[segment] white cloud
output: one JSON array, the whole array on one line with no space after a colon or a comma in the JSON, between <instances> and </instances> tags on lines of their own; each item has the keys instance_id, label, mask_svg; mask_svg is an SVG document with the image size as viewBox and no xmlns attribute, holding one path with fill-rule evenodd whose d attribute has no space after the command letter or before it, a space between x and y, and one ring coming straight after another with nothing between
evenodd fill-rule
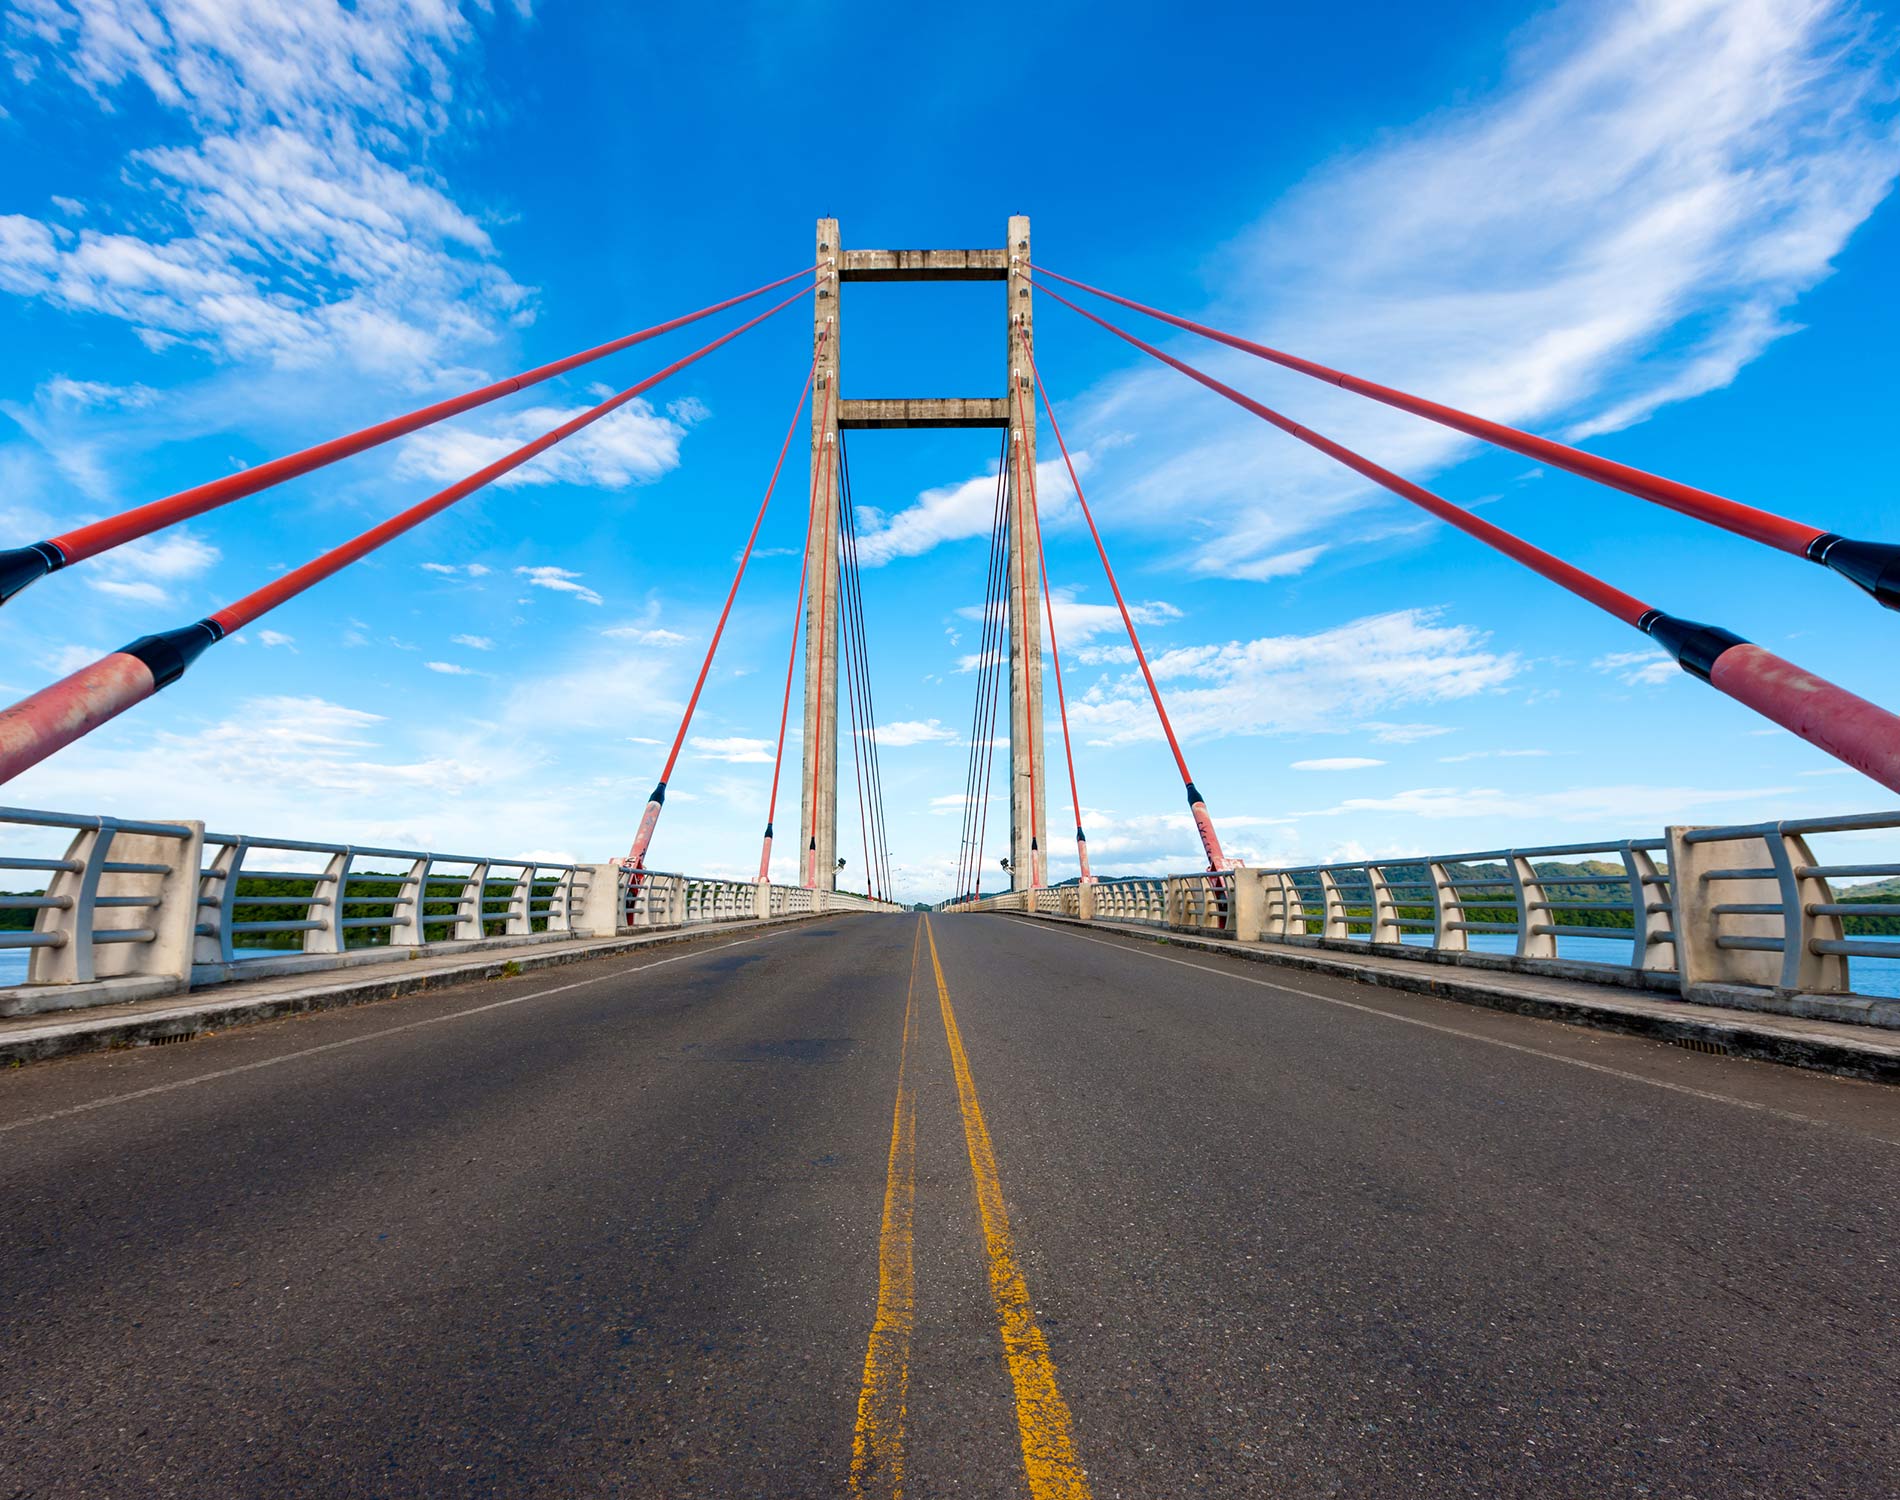
<instances>
[{"instance_id":1,"label":"white cloud","mask_svg":"<svg viewBox=\"0 0 1900 1500\"><path fill-rule=\"evenodd\" d=\"M451 638L453 643L484 652L493 650L494 645L493 639L487 637L469 634L457 634Z\"/></svg>"},{"instance_id":2,"label":"white cloud","mask_svg":"<svg viewBox=\"0 0 1900 1500\"><path fill-rule=\"evenodd\" d=\"M1291 769L1303 771L1340 771L1362 769L1386 765L1384 760L1362 757L1333 757L1297 761L1290 764Z\"/></svg>"},{"instance_id":3,"label":"white cloud","mask_svg":"<svg viewBox=\"0 0 1900 1500\"><path fill-rule=\"evenodd\" d=\"M1474 627L1442 623L1438 611L1408 610L1364 618L1306 636L1281 636L1170 650L1151 660L1176 731L1194 737L1295 732L1327 732L1370 711L1404 704L1454 701L1498 690L1512 681L1523 668L1517 654L1489 651L1485 634ZM1137 673L1097 683L1069 702L1071 722L1095 743L1113 744L1161 737L1149 693Z\"/></svg>"},{"instance_id":4,"label":"white cloud","mask_svg":"<svg viewBox=\"0 0 1900 1500\"><path fill-rule=\"evenodd\" d=\"M92 588L113 597L136 603L158 605L168 602L169 596L163 588L149 581L125 581L92 575L86 579Z\"/></svg>"},{"instance_id":5,"label":"white cloud","mask_svg":"<svg viewBox=\"0 0 1900 1500\"><path fill-rule=\"evenodd\" d=\"M1664 653L1653 649L1610 653L1594 659L1591 665L1598 671L1614 675L1627 684L1653 686L1675 681L1681 673L1677 663Z\"/></svg>"},{"instance_id":6,"label":"white cloud","mask_svg":"<svg viewBox=\"0 0 1900 1500\"><path fill-rule=\"evenodd\" d=\"M518 566L513 570L517 575L526 579L531 586L553 591L572 594L585 603L598 606L604 603L603 598L593 590L576 581L584 575L554 566Z\"/></svg>"},{"instance_id":7,"label":"white cloud","mask_svg":"<svg viewBox=\"0 0 1900 1500\"><path fill-rule=\"evenodd\" d=\"M23 215L0 216L0 287L71 311L121 318L154 348L184 340L227 357L301 369L334 365L426 375L444 355L488 343L499 328L525 317L529 294L499 269L488 233L415 163L456 118L452 71L475 31L457 6L399 1L353 7L308 0L239 7L191 0L16 0L9 15L13 56L32 63L43 89L63 75L74 107L81 90L122 121L138 117L120 108L128 90L150 96L170 117L152 133L166 144L130 151L118 173L135 195L118 222L82 222L77 231ZM99 210L61 204L72 218Z\"/></svg>"},{"instance_id":8,"label":"white cloud","mask_svg":"<svg viewBox=\"0 0 1900 1500\"><path fill-rule=\"evenodd\" d=\"M1627 829L1679 820L1691 809L1753 802L1794 792L1794 787L1715 789L1675 786L1614 785L1529 793L1507 792L1491 788L1414 788L1385 797L1346 799L1336 805L1304 813L1300 816L1329 816L1373 812L1437 820L1481 817L1589 822L1613 829Z\"/></svg>"},{"instance_id":9,"label":"white cloud","mask_svg":"<svg viewBox=\"0 0 1900 1500\"><path fill-rule=\"evenodd\" d=\"M463 665L441 661L430 660L424 663L427 670L443 675L460 676L476 675L471 669Z\"/></svg>"},{"instance_id":10,"label":"white cloud","mask_svg":"<svg viewBox=\"0 0 1900 1500\"><path fill-rule=\"evenodd\" d=\"M1376 741L1382 743L1407 744L1453 732L1452 727L1425 723L1393 723L1377 721L1369 721L1358 725L1359 729L1371 733Z\"/></svg>"},{"instance_id":11,"label":"white cloud","mask_svg":"<svg viewBox=\"0 0 1900 1500\"><path fill-rule=\"evenodd\" d=\"M1439 757L1439 762L1443 764L1462 763L1480 759L1497 758L1540 758L1547 757L1552 753L1544 749L1499 749L1495 750L1477 750Z\"/></svg>"},{"instance_id":12,"label":"white cloud","mask_svg":"<svg viewBox=\"0 0 1900 1500\"><path fill-rule=\"evenodd\" d=\"M1232 292L1200 316L1264 342L1515 425L1569 425L1573 438L1629 425L1664 405L1723 385L1792 325L1788 312L1892 187L1900 146L1886 119L1890 89L1888 50L1864 44L1873 22L1849 5L1821 0L1673 0L1670 4L1570 0L1516 36L1499 86L1319 170L1236 241L1212 274ZM1192 559L1207 572L1256 577L1384 492L1151 361L1099 388L1074 424L1082 434L1137 429L1129 460L1112 475L1119 510L1158 529L1203 528ZM1309 425L1408 476L1425 479L1475 446L1449 431L1198 340L1182 348L1195 363L1289 408Z\"/></svg>"},{"instance_id":13,"label":"white cloud","mask_svg":"<svg viewBox=\"0 0 1900 1500\"><path fill-rule=\"evenodd\" d=\"M622 626L603 630L599 633L606 638L631 641L637 644L661 647L669 647L685 643L688 638L684 635L668 629L637 626Z\"/></svg>"},{"instance_id":14,"label":"white cloud","mask_svg":"<svg viewBox=\"0 0 1900 1500\"><path fill-rule=\"evenodd\" d=\"M959 736L952 730L944 727L935 718L924 721L899 721L879 726L876 731L877 743L884 748L899 748L934 742L955 742Z\"/></svg>"},{"instance_id":15,"label":"white cloud","mask_svg":"<svg viewBox=\"0 0 1900 1500\"><path fill-rule=\"evenodd\" d=\"M996 502L997 472L993 463L984 474L953 484L924 490L914 504L890 516L870 507L858 507L859 557L864 566L877 567L895 558L921 555L944 542L990 535ZM1063 525L1075 507L1064 466L1059 458L1037 462L1038 513L1045 529ZM1089 451L1079 449L1073 452L1078 474L1087 476L1092 466Z\"/></svg>"},{"instance_id":16,"label":"white cloud","mask_svg":"<svg viewBox=\"0 0 1900 1500\"><path fill-rule=\"evenodd\" d=\"M294 643L294 636L271 629L262 629L257 634L257 639L263 647L268 648L291 647Z\"/></svg>"},{"instance_id":17,"label":"white cloud","mask_svg":"<svg viewBox=\"0 0 1900 1500\"><path fill-rule=\"evenodd\" d=\"M689 428L675 416L659 416L646 401L637 398L494 481L501 488L571 482L614 490L651 482L678 467L681 443ZM395 465L396 474L446 482L459 480L581 414L587 407L538 407L468 418L463 425L430 427L405 439Z\"/></svg>"},{"instance_id":18,"label":"white cloud","mask_svg":"<svg viewBox=\"0 0 1900 1500\"><path fill-rule=\"evenodd\" d=\"M707 737L691 736L688 742L702 758L736 764L771 764L774 758L774 740L739 737Z\"/></svg>"}]
</instances>

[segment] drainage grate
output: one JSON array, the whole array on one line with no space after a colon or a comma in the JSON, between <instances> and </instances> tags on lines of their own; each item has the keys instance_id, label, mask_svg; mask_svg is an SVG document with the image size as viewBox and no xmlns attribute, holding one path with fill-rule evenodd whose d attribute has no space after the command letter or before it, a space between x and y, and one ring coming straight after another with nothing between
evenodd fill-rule
<instances>
[{"instance_id":1,"label":"drainage grate","mask_svg":"<svg viewBox=\"0 0 1900 1500\"><path fill-rule=\"evenodd\" d=\"M182 1033L150 1038L147 1044L153 1046L164 1046L188 1041L194 1039L199 1033L192 1032L190 1033Z\"/></svg>"},{"instance_id":2,"label":"drainage grate","mask_svg":"<svg viewBox=\"0 0 1900 1500\"><path fill-rule=\"evenodd\" d=\"M1701 1038L1675 1038L1671 1041L1678 1047L1697 1052L1723 1056L1732 1055L1732 1049L1728 1044L1706 1040Z\"/></svg>"}]
</instances>

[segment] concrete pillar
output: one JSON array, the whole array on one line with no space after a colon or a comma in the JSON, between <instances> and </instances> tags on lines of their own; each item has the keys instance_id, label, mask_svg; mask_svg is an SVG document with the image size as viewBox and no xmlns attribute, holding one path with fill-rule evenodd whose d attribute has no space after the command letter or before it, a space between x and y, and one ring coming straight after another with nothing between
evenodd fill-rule
<instances>
[{"instance_id":1,"label":"concrete pillar","mask_svg":"<svg viewBox=\"0 0 1900 1500\"><path fill-rule=\"evenodd\" d=\"M1036 400L1032 374L1018 339L1026 340L1033 352L1033 302L1028 276L1031 225L1025 215L1008 219L1007 251L1009 259L1006 395L1013 447L1011 476L1017 490L1011 509L1008 586L1011 794L1011 881L1015 890L1046 884L1047 808L1043 723L1041 628L1042 619L1040 531L1031 509L1027 484L1033 482L1036 460Z\"/></svg>"},{"instance_id":2,"label":"concrete pillar","mask_svg":"<svg viewBox=\"0 0 1900 1500\"><path fill-rule=\"evenodd\" d=\"M814 344L818 354L811 401L812 419L808 556L811 570L807 584L800 840L796 881L801 885L810 880L816 842L816 887L828 890L836 883L838 647L839 607L837 468L840 354L839 227L836 219L819 219L816 232L817 260L822 266L814 300Z\"/></svg>"},{"instance_id":3,"label":"concrete pillar","mask_svg":"<svg viewBox=\"0 0 1900 1500\"><path fill-rule=\"evenodd\" d=\"M1237 941L1254 942L1262 940L1267 930L1265 873L1238 867L1227 874L1230 890L1233 935Z\"/></svg>"}]
</instances>

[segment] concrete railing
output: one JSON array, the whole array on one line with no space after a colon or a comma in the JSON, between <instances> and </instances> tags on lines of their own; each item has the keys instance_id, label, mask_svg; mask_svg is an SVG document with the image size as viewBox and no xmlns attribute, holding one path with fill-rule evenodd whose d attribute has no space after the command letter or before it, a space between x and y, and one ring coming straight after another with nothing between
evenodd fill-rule
<instances>
[{"instance_id":1,"label":"concrete railing","mask_svg":"<svg viewBox=\"0 0 1900 1500\"><path fill-rule=\"evenodd\" d=\"M1900 833L1900 809L1895 811L1737 826L1671 827L1658 837L1194 875L1113 879L945 904L951 910L1014 910L1073 919L1148 925L1249 942L1376 953L1382 956L1508 969L1676 991L1688 998L1900 1027L1900 899L1839 900L1833 881L1882 881L1900 876L1900 861L1822 861L1810 845L1820 836ZM1868 963L1869 984L1856 989L1854 960Z\"/></svg>"},{"instance_id":2,"label":"concrete railing","mask_svg":"<svg viewBox=\"0 0 1900 1500\"><path fill-rule=\"evenodd\" d=\"M24 982L0 982L0 1016L128 1001L261 974L291 973L407 957L614 936L655 929L842 912L894 912L903 908L859 895L647 871L630 873L612 864L571 864L207 833L202 823L145 822L0 807L0 837L8 848L65 833L65 851L0 855L0 884L40 887L0 895L0 953L26 951Z\"/></svg>"}]
</instances>

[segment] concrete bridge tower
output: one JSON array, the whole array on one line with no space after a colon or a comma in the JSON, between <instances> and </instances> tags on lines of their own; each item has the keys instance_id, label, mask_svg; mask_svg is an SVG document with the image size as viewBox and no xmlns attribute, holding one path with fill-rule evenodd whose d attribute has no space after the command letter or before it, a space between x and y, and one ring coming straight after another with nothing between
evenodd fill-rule
<instances>
[{"instance_id":1,"label":"concrete bridge tower","mask_svg":"<svg viewBox=\"0 0 1900 1500\"><path fill-rule=\"evenodd\" d=\"M1001 249L939 250L843 250L837 219L818 219L814 346L818 351L810 458L809 556L815 560L807 586L800 879L815 865L818 886L836 887L838 732L838 434L856 429L979 428L1011 430L1013 473L1034 477L1036 445L1035 392L1019 340L1033 340L1029 219L1013 215ZM1001 397L912 397L845 399L839 386L842 350L841 285L853 281L994 281L1004 284L1005 385ZM1020 483L1011 499L1008 596L1011 873L1015 889L1046 881L1047 815L1042 699L1040 532Z\"/></svg>"}]
</instances>

